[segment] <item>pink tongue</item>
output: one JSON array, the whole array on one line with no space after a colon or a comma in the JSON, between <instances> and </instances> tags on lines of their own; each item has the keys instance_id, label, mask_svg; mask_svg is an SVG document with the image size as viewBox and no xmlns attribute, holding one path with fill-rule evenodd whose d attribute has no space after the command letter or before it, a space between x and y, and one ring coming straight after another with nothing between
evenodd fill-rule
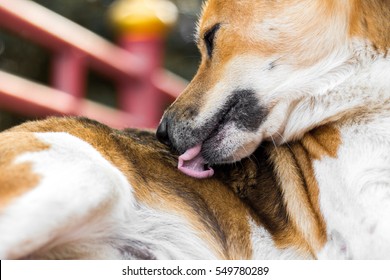
<instances>
[{"instance_id":1,"label":"pink tongue","mask_svg":"<svg viewBox=\"0 0 390 280\"><path fill-rule=\"evenodd\" d=\"M185 174L192 177L201 179L210 177L214 174L214 170L211 168L205 169L205 161L200 152L203 145L199 144L189 149L183 154L179 158L178 169Z\"/></svg>"}]
</instances>

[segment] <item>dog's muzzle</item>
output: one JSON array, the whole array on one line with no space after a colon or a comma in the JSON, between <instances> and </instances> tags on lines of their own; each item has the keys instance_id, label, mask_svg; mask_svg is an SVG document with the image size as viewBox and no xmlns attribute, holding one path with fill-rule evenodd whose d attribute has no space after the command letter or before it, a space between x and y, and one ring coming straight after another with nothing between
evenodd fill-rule
<instances>
[{"instance_id":1,"label":"dog's muzzle","mask_svg":"<svg viewBox=\"0 0 390 280\"><path fill-rule=\"evenodd\" d=\"M235 157L234 153L240 149L246 142L243 136L251 133L255 135L261 125L267 117L268 111L259 101L254 90L236 90L226 97L223 104L218 107L212 115L208 114L200 115L198 108L194 105L191 107L175 104L166 111L163 118L160 123L156 135L159 141L177 150L181 155L179 158L179 169L188 175L198 178L204 178L211 173L209 165L231 162Z\"/></svg>"}]
</instances>

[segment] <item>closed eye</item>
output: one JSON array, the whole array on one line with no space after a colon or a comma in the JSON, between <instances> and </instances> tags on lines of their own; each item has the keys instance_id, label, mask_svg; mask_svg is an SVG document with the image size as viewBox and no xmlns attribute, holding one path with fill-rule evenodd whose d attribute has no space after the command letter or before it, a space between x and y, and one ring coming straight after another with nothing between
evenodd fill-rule
<instances>
[{"instance_id":1,"label":"closed eye","mask_svg":"<svg viewBox=\"0 0 390 280\"><path fill-rule=\"evenodd\" d=\"M206 46L207 51L209 58L211 58L213 53L214 47L214 41L216 33L219 29L220 28L220 24L215 24L211 29L206 32L203 38Z\"/></svg>"}]
</instances>

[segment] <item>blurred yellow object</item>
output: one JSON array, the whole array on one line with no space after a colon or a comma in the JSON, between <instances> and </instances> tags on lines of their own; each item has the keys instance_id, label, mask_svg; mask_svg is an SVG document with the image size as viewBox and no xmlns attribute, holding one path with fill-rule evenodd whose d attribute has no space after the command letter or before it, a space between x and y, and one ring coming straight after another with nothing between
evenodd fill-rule
<instances>
[{"instance_id":1,"label":"blurred yellow object","mask_svg":"<svg viewBox=\"0 0 390 280\"><path fill-rule=\"evenodd\" d=\"M119 34L150 35L159 35L163 36L176 22L178 17L178 9L173 3L167 0L116 0L111 7L109 11L109 17Z\"/></svg>"}]
</instances>

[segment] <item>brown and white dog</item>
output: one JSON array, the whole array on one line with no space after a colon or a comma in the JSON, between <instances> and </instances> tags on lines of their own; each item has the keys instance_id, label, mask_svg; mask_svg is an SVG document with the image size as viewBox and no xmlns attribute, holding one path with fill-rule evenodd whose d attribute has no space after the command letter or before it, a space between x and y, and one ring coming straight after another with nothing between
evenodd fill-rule
<instances>
[{"instance_id":1,"label":"brown and white dog","mask_svg":"<svg viewBox=\"0 0 390 280\"><path fill-rule=\"evenodd\" d=\"M213 176L212 165L235 162L252 154L263 141L279 144L300 140L309 152L309 160L300 165L302 174L285 164L276 164L276 172L280 176L286 208L292 220L307 239L315 256L321 258L390 258L390 22L390 0L233 0L210 0L205 3L197 36L202 59L198 72L186 90L165 113L157 133L158 138L182 154L179 158L179 170L198 179ZM327 133L321 136L322 141L309 141L305 133L326 124ZM296 184L297 180L284 179L300 175L307 179L304 185ZM301 193L308 193L308 203L301 205ZM306 153L301 151L294 160Z\"/></svg>"},{"instance_id":2,"label":"brown and white dog","mask_svg":"<svg viewBox=\"0 0 390 280\"><path fill-rule=\"evenodd\" d=\"M0 258L121 259L174 259L387 258L390 254L390 195L390 135L389 80L390 62L386 55L389 45L389 1L330 0L290 1L209 0L205 7L199 29L199 42L203 56L199 71L189 87L166 113L158 132L158 138L172 147L158 143L152 134L133 130L117 131L90 120L74 118L55 118L23 124L0 134ZM236 161L250 155L239 163L219 167L214 164ZM275 140L280 146L265 143L259 146L265 140ZM212 177L200 180L191 177ZM178 159L175 150L182 154Z\"/></svg>"},{"instance_id":3,"label":"brown and white dog","mask_svg":"<svg viewBox=\"0 0 390 280\"><path fill-rule=\"evenodd\" d=\"M29 122L0 133L0 259L264 259L315 258L326 242L325 227L318 205L318 194L311 165L311 158L334 157L340 138L334 138L334 128L325 126L308 133L302 142L291 143L291 148L265 145L239 164L216 167L213 178L201 180L185 175L177 169L177 157L174 151L157 141L153 133L129 129L121 131L113 129L91 120L79 118L51 118L41 121ZM317 149L326 142L334 145L328 149Z\"/></svg>"}]
</instances>

